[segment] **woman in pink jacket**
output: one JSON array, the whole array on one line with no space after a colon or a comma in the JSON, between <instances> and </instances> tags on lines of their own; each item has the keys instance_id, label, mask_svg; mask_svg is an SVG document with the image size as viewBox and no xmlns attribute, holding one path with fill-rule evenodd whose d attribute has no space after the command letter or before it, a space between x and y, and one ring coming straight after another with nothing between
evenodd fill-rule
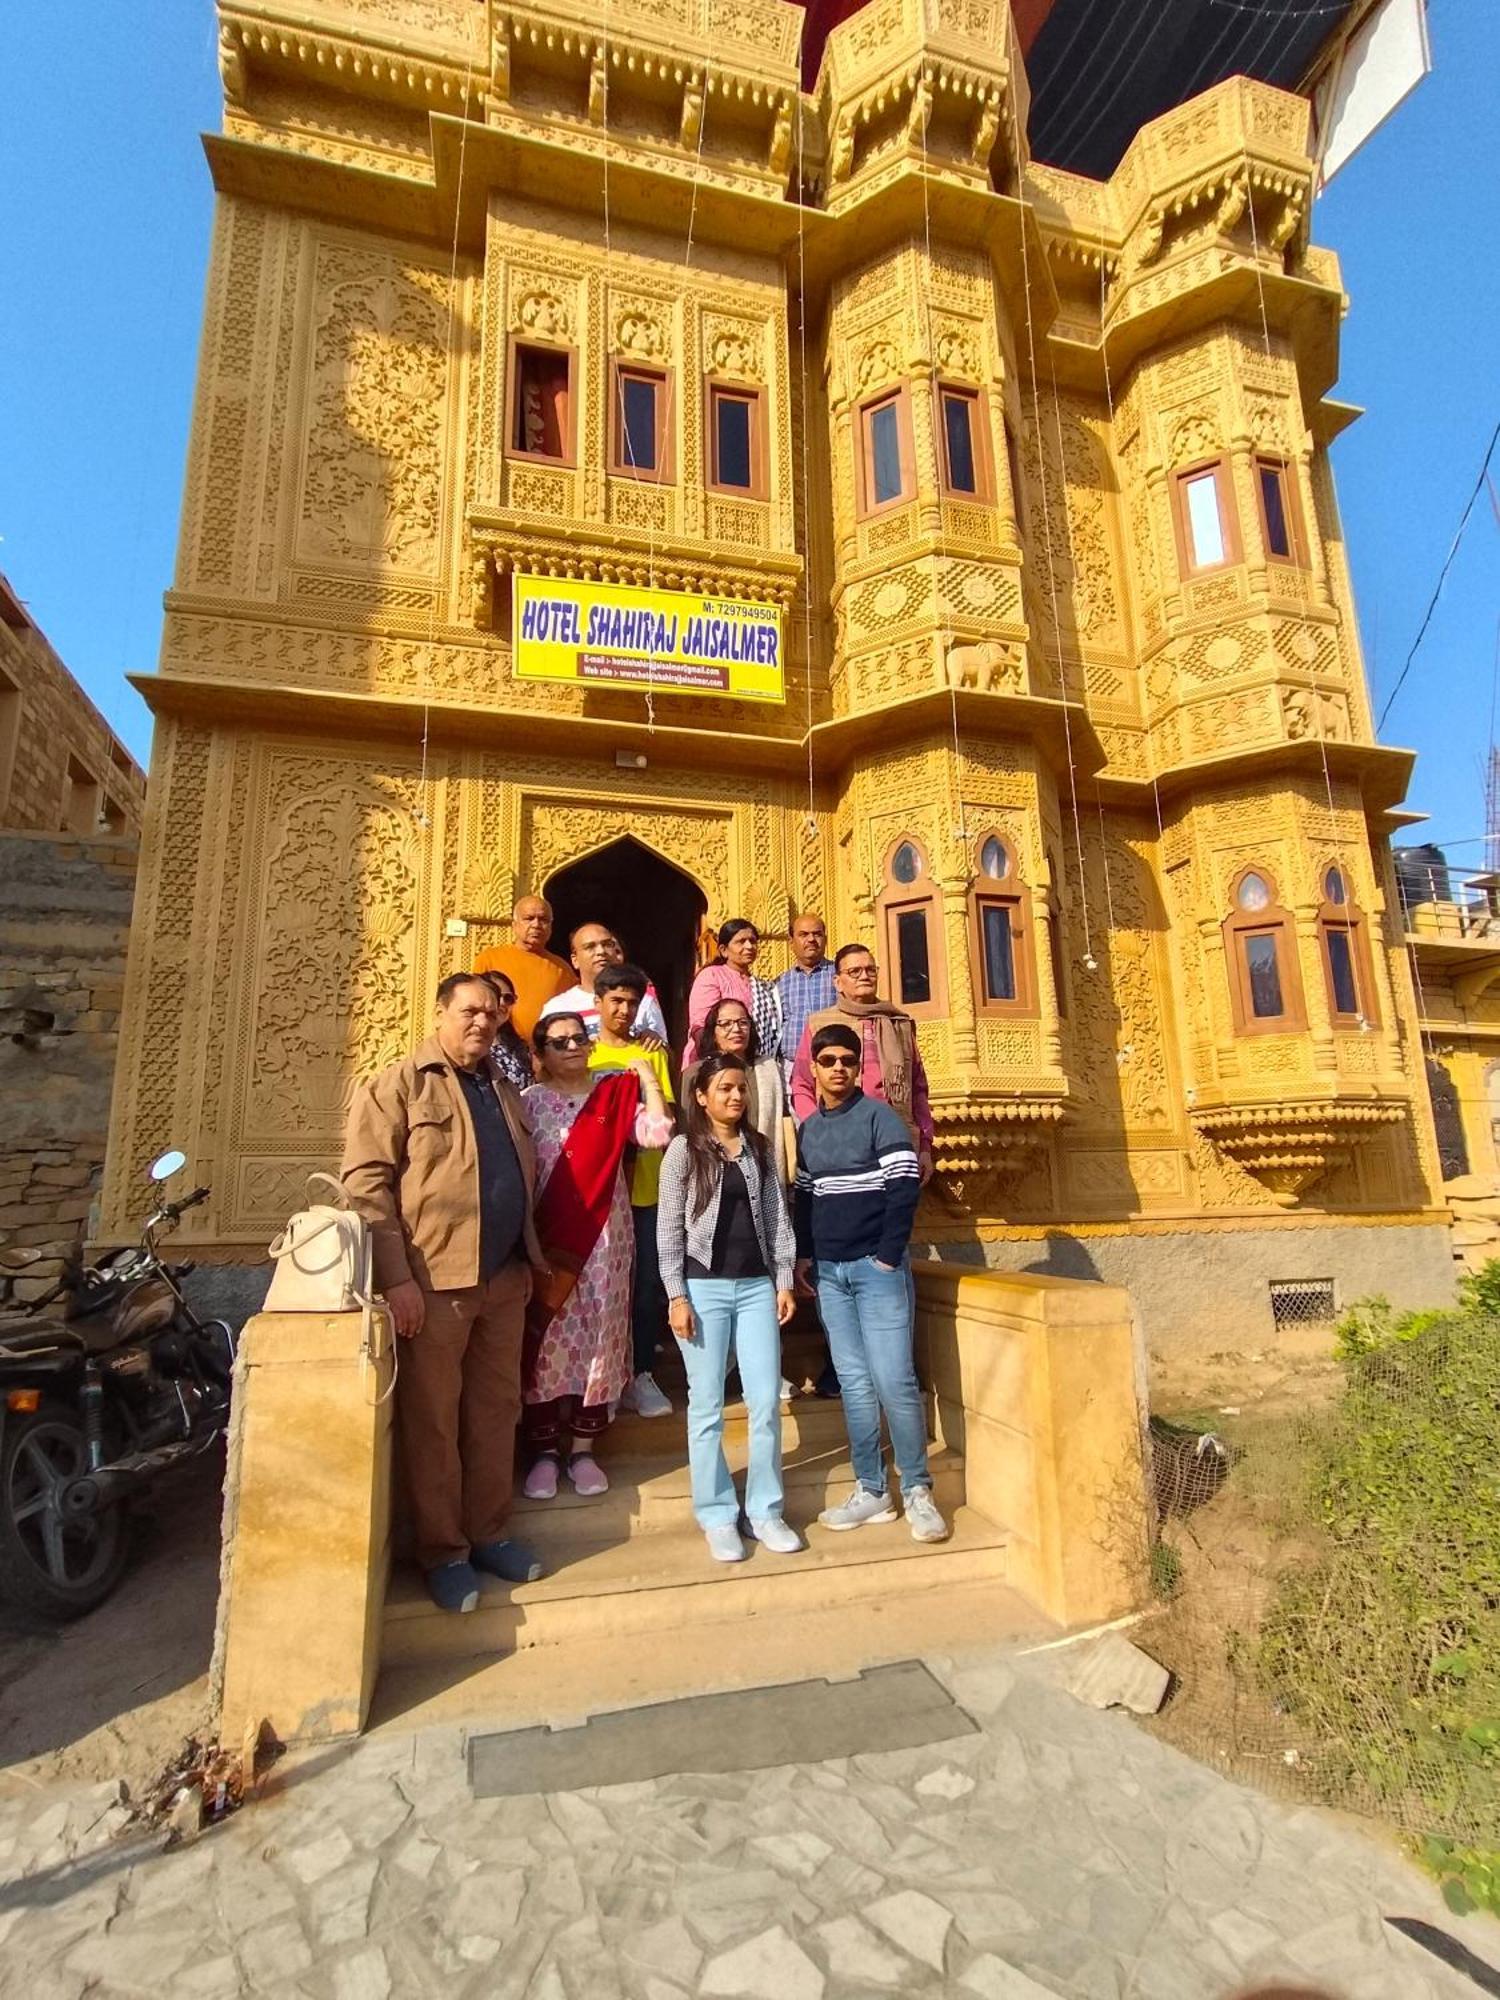
<instances>
[{"instance_id":1,"label":"woman in pink jacket","mask_svg":"<svg viewBox=\"0 0 1500 2000\"><path fill-rule=\"evenodd\" d=\"M755 976L752 971L761 944L756 926L744 917L727 919L717 932L721 960L697 973L689 997L689 1031L682 1058L684 1066L699 1059L698 1037L711 1006L723 998L737 999L748 1009L757 1029L760 1049L773 1054L779 1049L781 1019L780 998L773 984Z\"/></svg>"}]
</instances>

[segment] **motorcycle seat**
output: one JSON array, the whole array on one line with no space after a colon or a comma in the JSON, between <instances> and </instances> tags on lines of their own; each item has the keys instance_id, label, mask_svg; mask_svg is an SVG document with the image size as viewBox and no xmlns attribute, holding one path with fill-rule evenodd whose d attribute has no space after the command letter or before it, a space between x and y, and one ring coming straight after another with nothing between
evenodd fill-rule
<instances>
[{"instance_id":1,"label":"motorcycle seat","mask_svg":"<svg viewBox=\"0 0 1500 2000\"><path fill-rule=\"evenodd\" d=\"M0 1315L0 1366L8 1356L35 1355L54 1350L93 1354L107 1352L122 1343L112 1318L90 1318L69 1322L11 1313Z\"/></svg>"}]
</instances>

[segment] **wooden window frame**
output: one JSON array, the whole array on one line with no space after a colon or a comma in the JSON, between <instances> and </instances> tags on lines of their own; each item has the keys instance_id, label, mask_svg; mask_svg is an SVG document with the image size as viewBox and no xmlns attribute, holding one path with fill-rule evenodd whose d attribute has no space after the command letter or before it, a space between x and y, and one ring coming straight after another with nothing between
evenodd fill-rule
<instances>
[{"instance_id":1,"label":"wooden window frame","mask_svg":"<svg viewBox=\"0 0 1500 2000\"><path fill-rule=\"evenodd\" d=\"M766 439L766 393L763 385L753 384L726 377L710 376L704 378L704 422L705 486L708 491L726 497L742 500L766 500L769 496ZM751 409L750 442L751 484L747 487L727 485L717 475L717 440L716 403L721 396L750 403Z\"/></svg>"},{"instance_id":2,"label":"wooden window frame","mask_svg":"<svg viewBox=\"0 0 1500 2000\"><path fill-rule=\"evenodd\" d=\"M946 973L940 901L925 844L913 834L905 831L888 843L882 863L882 888L876 904L876 917L881 946L879 957L885 968L890 1001L918 1021L947 1017ZM900 959L897 942L899 916L919 908L926 916L931 998L925 1002L910 1002L900 997ZM911 884L897 883L890 870L898 848L909 843L920 857L921 869Z\"/></svg>"},{"instance_id":3,"label":"wooden window frame","mask_svg":"<svg viewBox=\"0 0 1500 2000\"><path fill-rule=\"evenodd\" d=\"M675 484L676 478L671 412L673 403L673 371L666 366L636 362L627 358L611 357L609 365L609 394L608 421L609 469L611 475L659 485ZM651 380L657 387L655 428L657 464L653 469L633 466L623 458L624 433L623 382L631 378Z\"/></svg>"},{"instance_id":4,"label":"wooden window frame","mask_svg":"<svg viewBox=\"0 0 1500 2000\"><path fill-rule=\"evenodd\" d=\"M1220 572L1242 561L1242 548L1229 465L1226 457L1218 456L1176 470L1172 476L1172 509L1180 575L1185 580ZM1219 561L1199 564L1194 558L1190 519L1185 498L1186 486L1206 475L1211 475L1215 482L1225 554Z\"/></svg>"},{"instance_id":5,"label":"wooden window frame","mask_svg":"<svg viewBox=\"0 0 1500 2000\"><path fill-rule=\"evenodd\" d=\"M970 894L969 924L976 1013L985 1017L1033 1018L1039 1013L1029 886L1019 874L1017 844L1013 835L994 825L981 830L974 844L974 874ZM1012 1000L996 999L988 995L982 914L987 906L1001 906L1011 911L1012 954L1016 993ZM979 859L989 838L999 840L1009 859L1009 869L1003 877L984 875Z\"/></svg>"},{"instance_id":6,"label":"wooden window frame","mask_svg":"<svg viewBox=\"0 0 1500 2000\"><path fill-rule=\"evenodd\" d=\"M861 401L856 407L857 517L862 520L876 518L914 500L917 495L909 384L901 381ZM873 500L874 472L869 420L877 409L892 401L897 413L897 440L902 483L900 492L888 500L877 502Z\"/></svg>"},{"instance_id":7,"label":"wooden window frame","mask_svg":"<svg viewBox=\"0 0 1500 2000\"><path fill-rule=\"evenodd\" d=\"M1293 461L1274 454L1256 453L1251 462L1262 552L1268 564L1277 564L1289 569L1308 567L1307 548L1298 496ZM1291 552L1283 556L1272 551L1261 477L1263 471L1273 471L1280 476L1284 511Z\"/></svg>"},{"instance_id":8,"label":"wooden window frame","mask_svg":"<svg viewBox=\"0 0 1500 2000\"><path fill-rule=\"evenodd\" d=\"M1252 864L1237 872L1230 888L1230 911L1220 926L1226 958L1235 1034L1240 1037L1306 1032L1307 1023L1295 926L1291 913L1278 902L1274 875L1269 868ZM1259 1017L1254 1011L1249 972L1241 944L1245 936L1269 932L1276 941L1277 967L1283 1002L1282 1015ZM1252 873L1265 881L1271 896L1265 908L1244 912L1237 901L1242 883Z\"/></svg>"},{"instance_id":9,"label":"wooden window frame","mask_svg":"<svg viewBox=\"0 0 1500 2000\"><path fill-rule=\"evenodd\" d=\"M1340 863L1329 860L1319 874L1320 903L1318 913L1318 935L1330 1020L1336 1031L1361 1031L1366 1027L1379 1028L1380 1019L1367 926L1363 909L1352 898L1348 870ZM1348 936L1357 1007L1351 1014L1338 1009L1329 938L1330 930L1341 930ZM1341 905L1330 902L1323 893L1328 874L1336 868L1344 880L1346 899Z\"/></svg>"},{"instance_id":10,"label":"wooden window frame","mask_svg":"<svg viewBox=\"0 0 1500 2000\"><path fill-rule=\"evenodd\" d=\"M939 377L935 386L935 417L941 490L945 498L968 504L994 505L995 487L984 391L971 385ZM961 398L970 408L970 435L976 485L972 491L955 487L952 482L948 454L948 439L944 408L945 397Z\"/></svg>"},{"instance_id":11,"label":"wooden window frame","mask_svg":"<svg viewBox=\"0 0 1500 2000\"><path fill-rule=\"evenodd\" d=\"M520 463L575 469L577 464L578 350L573 346L536 339L522 334L512 333L507 342L507 386L505 404L505 457ZM521 372L520 356L523 351L563 356L566 360L568 372L564 450L562 455L528 451L515 445Z\"/></svg>"}]
</instances>

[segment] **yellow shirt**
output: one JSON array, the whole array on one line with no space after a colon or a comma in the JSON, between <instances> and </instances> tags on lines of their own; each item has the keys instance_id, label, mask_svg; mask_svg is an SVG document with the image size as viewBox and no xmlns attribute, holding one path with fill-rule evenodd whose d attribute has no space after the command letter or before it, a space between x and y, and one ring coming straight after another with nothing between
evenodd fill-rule
<instances>
[{"instance_id":1,"label":"yellow shirt","mask_svg":"<svg viewBox=\"0 0 1500 2000\"><path fill-rule=\"evenodd\" d=\"M595 1042L590 1050L589 1067L591 1071L623 1068L644 1053L659 1082L665 1102L670 1106L675 1104L666 1051L647 1052L634 1045L617 1047ZM631 1186L632 1207L651 1207L657 1205L663 1150L642 1148L637 1151Z\"/></svg>"},{"instance_id":2,"label":"yellow shirt","mask_svg":"<svg viewBox=\"0 0 1500 2000\"><path fill-rule=\"evenodd\" d=\"M511 1019L519 1035L529 1044L534 1027L547 1001L568 989L575 976L570 966L550 952L533 953L518 945L512 944L491 948L481 953L471 969L477 973L500 972L511 980L517 996Z\"/></svg>"}]
</instances>

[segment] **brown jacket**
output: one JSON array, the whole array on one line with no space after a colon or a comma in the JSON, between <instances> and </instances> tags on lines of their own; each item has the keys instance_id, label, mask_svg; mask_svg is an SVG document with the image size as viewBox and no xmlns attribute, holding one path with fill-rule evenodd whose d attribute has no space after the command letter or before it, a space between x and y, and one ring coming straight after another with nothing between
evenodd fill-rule
<instances>
[{"instance_id":1,"label":"brown jacket","mask_svg":"<svg viewBox=\"0 0 1500 2000\"><path fill-rule=\"evenodd\" d=\"M349 1115L341 1177L353 1205L372 1227L375 1283L383 1291L412 1278L427 1291L456 1290L475 1285L479 1275L478 1149L461 1085L434 1034L412 1055L358 1087ZM489 1074L515 1145L527 1196L522 1248L534 1267L546 1264L534 1229L535 1153L516 1090L487 1058Z\"/></svg>"}]
</instances>

